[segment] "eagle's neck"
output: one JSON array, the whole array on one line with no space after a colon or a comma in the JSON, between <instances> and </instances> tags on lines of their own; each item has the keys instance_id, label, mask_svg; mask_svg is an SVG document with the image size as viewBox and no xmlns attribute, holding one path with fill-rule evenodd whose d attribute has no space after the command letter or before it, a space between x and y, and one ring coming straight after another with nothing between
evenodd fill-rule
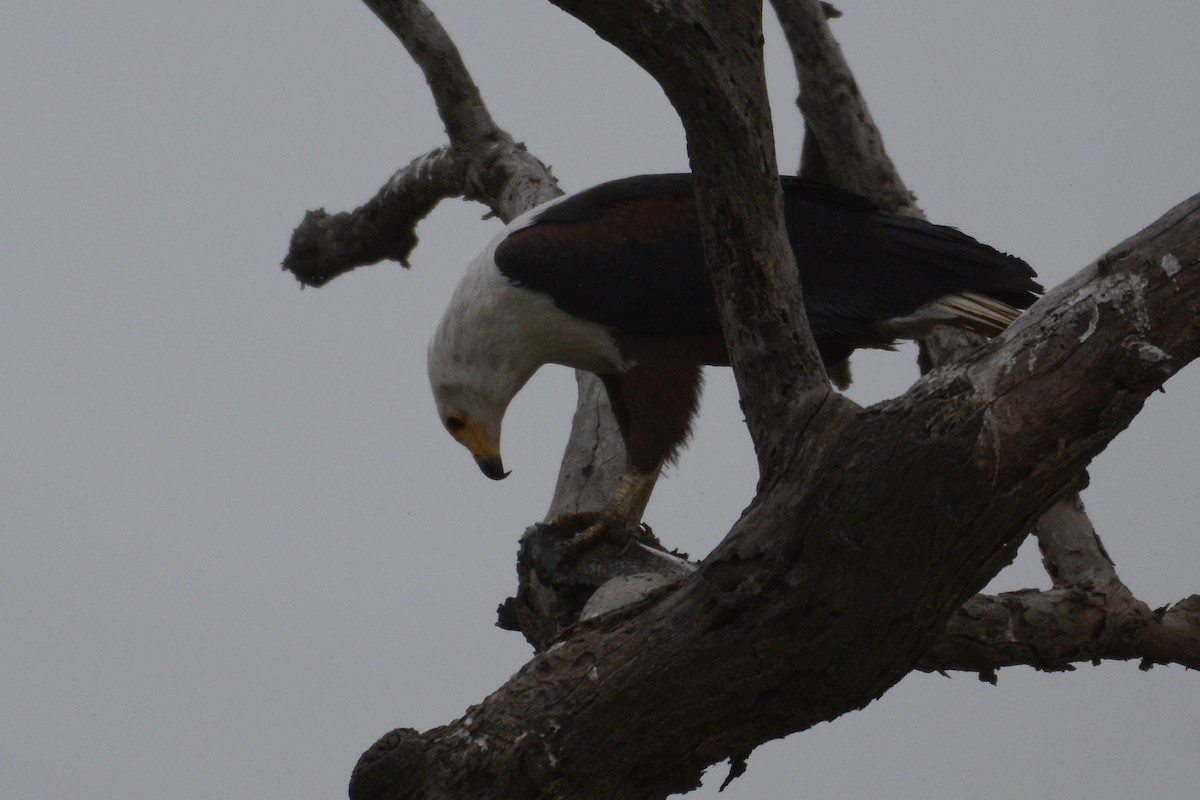
<instances>
[{"instance_id":1,"label":"eagle's neck","mask_svg":"<svg viewBox=\"0 0 1200 800\"><path fill-rule=\"evenodd\" d=\"M511 399L541 366L552 362L602 374L620 371L625 367L616 343L605 327L573 317L557 308L547 296L513 285L500 273L491 257L495 242L472 265L459 284L429 346L429 374L436 395L444 403L453 395L466 406L490 410L499 419Z\"/></svg>"},{"instance_id":2,"label":"eagle's neck","mask_svg":"<svg viewBox=\"0 0 1200 800\"><path fill-rule=\"evenodd\" d=\"M557 308L548 296L511 283L496 267L493 255L502 233L472 264L455 292L435 338L446 339L447 349L464 358L487 362L523 376L522 383L543 364L554 363L598 373L612 373L625 367L617 342L604 326L575 317Z\"/></svg>"}]
</instances>

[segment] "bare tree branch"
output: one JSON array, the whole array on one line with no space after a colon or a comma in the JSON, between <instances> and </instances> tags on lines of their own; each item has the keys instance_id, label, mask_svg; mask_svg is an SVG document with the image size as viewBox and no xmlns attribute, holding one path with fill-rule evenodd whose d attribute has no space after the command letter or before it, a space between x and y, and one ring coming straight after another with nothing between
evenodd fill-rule
<instances>
[{"instance_id":1,"label":"bare tree branch","mask_svg":"<svg viewBox=\"0 0 1200 800\"><path fill-rule=\"evenodd\" d=\"M395 174L376 196L355 211L330 214L323 209L309 210L293 234L289 251L283 262L283 269L291 271L304 286L322 286L340 275L359 267L391 258L408 267L408 258L417 243L416 226L441 200L459 192L464 166L451 150L439 149L419 158Z\"/></svg>"},{"instance_id":2,"label":"bare tree branch","mask_svg":"<svg viewBox=\"0 0 1200 800\"><path fill-rule=\"evenodd\" d=\"M433 14L420 0L363 0L373 13L396 35L425 76L452 145L472 145L504 135L494 122L454 43Z\"/></svg>"},{"instance_id":3,"label":"bare tree branch","mask_svg":"<svg viewBox=\"0 0 1200 800\"><path fill-rule=\"evenodd\" d=\"M1042 516L1035 529L1054 588L1049 591L1026 590L993 596L977 595L956 612L934 646L921 658L920 670L975 670L994 683L996 668L1021 664L1045 670L1070 670L1076 662L1140 659L1146 667L1155 663L1173 663L1200 670L1200 596L1192 596L1173 606L1153 611L1123 584L1087 516L1077 494L1057 503Z\"/></svg>"},{"instance_id":4,"label":"bare tree branch","mask_svg":"<svg viewBox=\"0 0 1200 800\"><path fill-rule=\"evenodd\" d=\"M1139 659L1145 667L1154 664L1176 664L1200 670L1200 595L1193 595L1176 604L1152 611L1121 584L1077 584L1048 591L1009 592L994 596L980 595L970 599L951 619L941 637L921 659L918 668L927 671L976 670L995 683L994 669L1023 664L1047 671L1073 670L1073 663Z\"/></svg>"},{"instance_id":5,"label":"bare tree branch","mask_svg":"<svg viewBox=\"0 0 1200 800\"><path fill-rule=\"evenodd\" d=\"M420 0L363 0L399 37L426 75L452 144L433 150L397 172L370 201L353 211L330 215L323 209L308 212L293 234L291 246L282 264L304 285L319 286L355 268L390 258L405 264L417 240L415 227L439 202L447 197L463 197L483 202L505 221L562 193L549 170L493 122L450 37Z\"/></svg>"},{"instance_id":6,"label":"bare tree branch","mask_svg":"<svg viewBox=\"0 0 1200 800\"><path fill-rule=\"evenodd\" d=\"M1071 670L1074 662L1141 659L1144 669L1154 664L1177 664L1200 670L1200 596L1193 595L1174 605L1154 610L1135 598L1119 577L1076 495L1056 504L1040 518L1036 531L1055 588L1049 591L1029 590L972 598L952 617L943 634L922 659L919 668L927 670L970 669L995 682L996 668L1021 664L1047 670Z\"/></svg>"},{"instance_id":7,"label":"bare tree branch","mask_svg":"<svg viewBox=\"0 0 1200 800\"><path fill-rule=\"evenodd\" d=\"M841 50L828 25L829 6L817 0L771 0L793 56L800 88L797 105L803 115L806 127L805 146L808 155L804 162L821 164L820 179L870 198L882 208L899 213L923 217L884 147L882 138Z\"/></svg>"},{"instance_id":8,"label":"bare tree branch","mask_svg":"<svg viewBox=\"0 0 1200 800\"><path fill-rule=\"evenodd\" d=\"M1078 494L1058 503L1044 514L1035 528L1045 567L1056 588L1084 583L1097 584L1120 583L1115 568L1086 513Z\"/></svg>"}]
</instances>

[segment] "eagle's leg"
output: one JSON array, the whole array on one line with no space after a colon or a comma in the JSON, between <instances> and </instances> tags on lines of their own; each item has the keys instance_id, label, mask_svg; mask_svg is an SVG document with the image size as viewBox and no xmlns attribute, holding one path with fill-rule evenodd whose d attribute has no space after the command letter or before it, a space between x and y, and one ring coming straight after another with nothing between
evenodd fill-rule
<instances>
[{"instance_id":1,"label":"eagle's leg","mask_svg":"<svg viewBox=\"0 0 1200 800\"><path fill-rule=\"evenodd\" d=\"M700 363L651 363L614 375L601 376L626 447L627 467L609 501L601 511L561 515L550 523L565 535L570 537L569 552L577 553L603 540L624 544L637 539L653 538L648 527L642 524L642 517L664 463L672 458L687 438L703 381Z\"/></svg>"},{"instance_id":2,"label":"eagle's leg","mask_svg":"<svg viewBox=\"0 0 1200 800\"><path fill-rule=\"evenodd\" d=\"M579 512L561 515L550 523L566 536L571 536L568 545L568 553L578 553L602 541L610 541L621 544L652 536L648 527L641 522L643 513L648 503L659 473L646 473L630 470L623 474L613 495L603 510L594 512Z\"/></svg>"}]
</instances>

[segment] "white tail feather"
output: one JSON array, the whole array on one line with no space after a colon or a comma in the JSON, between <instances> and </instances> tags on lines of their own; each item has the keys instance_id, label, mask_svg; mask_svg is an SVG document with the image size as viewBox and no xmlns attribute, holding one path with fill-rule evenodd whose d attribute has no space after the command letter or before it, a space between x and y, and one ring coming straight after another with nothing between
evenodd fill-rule
<instances>
[{"instance_id":1,"label":"white tail feather","mask_svg":"<svg viewBox=\"0 0 1200 800\"><path fill-rule=\"evenodd\" d=\"M1009 326L1021 314L1020 310L992 298L971 291L955 295L947 295L918 309L911 315L887 320L877 323L881 332L900 338L915 338L927 334L931 328L937 325L948 325L966 328L988 336L996 335Z\"/></svg>"}]
</instances>

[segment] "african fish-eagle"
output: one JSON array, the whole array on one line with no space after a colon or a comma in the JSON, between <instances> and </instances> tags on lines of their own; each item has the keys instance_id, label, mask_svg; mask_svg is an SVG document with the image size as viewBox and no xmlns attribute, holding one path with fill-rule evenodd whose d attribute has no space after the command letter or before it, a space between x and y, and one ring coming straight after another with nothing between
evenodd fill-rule
<instances>
[{"instance_id":1,"label":"african fish-eagle","mask_svg":"<svg viewBox=\"0 0 1200 800\"><path fill-rule=\"evenodd\" d=\"M466 270L429 346L428 369L438 411L445 428L471 452L484 475L495 480L506 477L499 448L502 418L512 398L543 364L560 364L597 374L605 386L625 444L628 465L605 510L561 521L579 545L606 536L622 539L635 535L658 473L687 439L701 388L703 365L729 365L702 245L690 174L661 174L615 180L541 205L510 223ZM782 177L786 231L796 258L809 325L826 368L839 368L856 347L888 348L899 338L918 338L938 324L964 327L989 335L1002 331L1041 291L1030 266L951 228L881 211L865 198L802 178Z\"/></svg>"}]
</instances>

